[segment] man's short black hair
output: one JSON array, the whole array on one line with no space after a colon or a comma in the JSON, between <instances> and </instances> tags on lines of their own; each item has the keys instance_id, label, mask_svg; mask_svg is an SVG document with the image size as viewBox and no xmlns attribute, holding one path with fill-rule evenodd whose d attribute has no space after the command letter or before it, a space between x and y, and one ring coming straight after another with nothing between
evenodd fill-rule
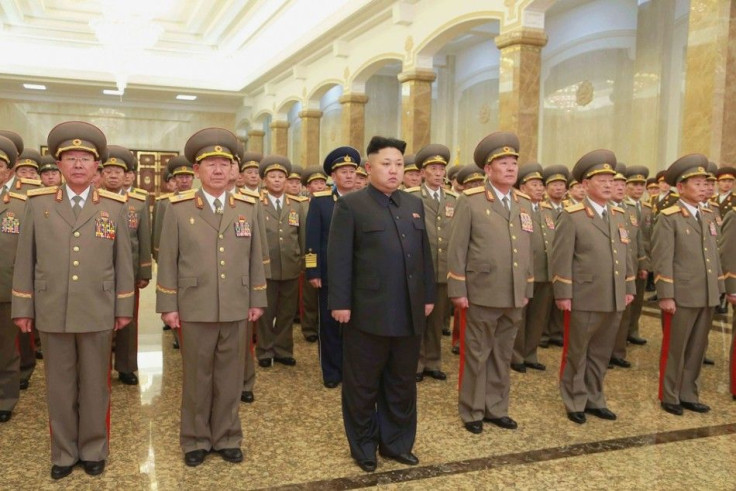
<instances>
[{"instance_id":1,"label":"man's short black hair","mask_svg":"<svg viewBox=\"0 0 736 491\"><path fill-rule=\"evenodd\" d=\"M367 155L378 153L381 149L388 148L395 148L400 151L403 155L405 151L406 146L406 142L398 139L382 137L383 136L374 136L370 141L367 147Z\"/></svg>"}]
</instances>

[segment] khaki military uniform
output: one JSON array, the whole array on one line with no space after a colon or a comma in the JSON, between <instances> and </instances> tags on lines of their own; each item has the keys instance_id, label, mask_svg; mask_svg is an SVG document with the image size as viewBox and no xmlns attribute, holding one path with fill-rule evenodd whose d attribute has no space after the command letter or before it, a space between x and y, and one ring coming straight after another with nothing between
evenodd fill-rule
<instances>
[{"instance_id":1,"label":"khaki military uniform","mask_svg":"<svg viewBox=\"0 0 736 491\"><path fill-rule=\"evenodd\" d=\"M92 461L105 460L108 454L109 414L110 395L109 378L112 336L116 317L132 317L134 306L134 282L130 238L125 231L127 224L126 197L91 188L79 215L75 218L65 185L29 191L14 271L12 318L33 318L43 343L51 441L52 462L56 465L71 466L79 460Z\"/></svg>"},{"instance_id":2,"label":"khaki military uniform","mask_svg":"<svg viewBox=\"0 0 736 491\"><path fill-rule=\"evenodd\" d=\"M165 215L159 254L159 269L157 279L157 312L178 312L181 323L181 348L183 360L183 376L180 443L184 453L196 450L217 450L240 447L242 436L238 407L242 388L246 345L246 328L248 308L266 306L265 277L254 198L237 194L229 194L221 215L216 214L206 201L201 190L172 197Z\"/></svg>"},{"instance_id":3,"label":"khaki military uniform","mask_svg":"<svg viewBox=\"0 0 736 491\"><path fill-rule=\"evenodd\" d=\"M572 299L569 327L565 325L565 341L561 371L560 390L567 413L581 413L587 408L606 408L603 384L621 317L626 306L626 295L635 293L635 269L628 248L630 242L624 210L618 207L606 206L608 223L595 211L587 197L582 203L567 208L560 216L552 247L550 266L555 300Z\"/></svg>"},{"instance_id":4,"label":"khaki military uniform","mask_svg":"<svg viewBox=\"0 0 736 491\"><path fill-rule=\"evenodd\" d=\"M552 342L558 345L562 345L564 332L563 317L563 313L557 307L553 299L552 313L544 328L541 341L545 343ZM562 200L562 206L557 205L548 200L544 202L551 207L552 213L555 218L555 223L559 218L559 217L566 207L575 204L573 199Z\"/></svg>"},{"instance_id":5,"label":"khaki military uniform","mask_svg":"<svg viewBox=\"0 0 736 491\"><path fill-rule=\"evenodd\" d=\"M662 346L659 395L660 402L677 405L682 401L694 403L699 402L698 381L715 307L724 288L717 245L718 230L713 213L706 209L700 209L700 219L696 220L681 201L677 204L661 211L654 226L652 237L652 260L658 299L674 299L677 308L669 323L669 314L663 314L665 319Z\"/></svg>"},{"instance_id":6,"label":"khaki military uniform","mask_svg":"<svg viewBox=\"0 0 736 491\"><path fill-rule=\"evenodd\" d=\"M318 336L318 317L319 313L318 304L319 291L310 284L303 272L299 278L299 305L297 310L297 314L300 320L302 334L305 339L311 336ZM305 220L308 213L310 198L306 196L302 203Z\"/></svg>"},{"instance_id":7,"label":"khaki military uniform","mask_svg":"<svg viewBox=\"0 0 736 491\"><path fill-rule=\"evenodd\" d=\"M467 297L469 304L463 351L461 346L462 379L460 383L459 406L460 417L466 424L484 419L507 417L510 385L509 373L514 341L521 320L525 299L532 297L534 284L531 243L533 228L531 204L523 193L513 190L510 211L506 209L488 182L484 186L468 190L458 199L451 230L448 258L448 294L450 298Z\"/></svg>"},{"instance_id":8,"label":"khaki military uniform","mask_svg":"<svg viewBox=\"0 0 736 491\"><path fill-rule=\"evenodd\" d=\"M719 249L723 273L725 280L725 292L731 295L736 294L736 252L736 211L736 206L725 214L722 229L722 234L719 239ZM729 365L729 386L731 395L736 398L736 315L733 316L732 333L732 341L730 350Z\"/></svg>"},{"instance_id":9,"label":"khaki military uniform","mask_svg":"<svg viewBox=\"0 0 736 491\"><path fill-rule=\"evenodd\" d=\"M426 186L422 185L406 190L415 195L421 197L425 212L425 225L431 249L436 282L437 299L433 310L427 319L427 327L423 335L418 365L416 373L421 373L425 370L441 370L441 341L443 329L447 329L450 311L450 304L447 292L447 252L449 243L450 229L455 212L457 196L454 192L440 189L440 201L435 200L429 193Z\"/></svg>"},{"instance_id":10,"label":"khaki military uniform","mask_svg":"<svg viewBox=\"0 0 736 491\"><path fill-rule=\"evenodd\" d=\"M156 197L153 208L151 226L151 250L153 259L158 261L158 254L161 235L161 231L163 224L163 218L171 196L177 195L180 193L168 193Z\"/></svg>"},{"instance_id":11,"label":"khaki military uniform","mask_svg":"<svg viewBox=\"0 0 736 491\"><path fill-rule=\"evenodd\" d=\"M736 207L736 194L735 196L732 190L723 198L721 198L720 194L716 194L711 200L709 200L712 205L718 208L719 214L718 216L725 219L726 214L733 208Z\"/></svg>"}]
</instances>

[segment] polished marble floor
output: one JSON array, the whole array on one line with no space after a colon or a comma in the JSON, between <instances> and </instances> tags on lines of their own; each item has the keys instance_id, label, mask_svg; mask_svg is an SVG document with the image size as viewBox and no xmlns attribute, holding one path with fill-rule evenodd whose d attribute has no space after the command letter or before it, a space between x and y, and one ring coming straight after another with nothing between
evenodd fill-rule
<instances>
[{"instance_id":1,"label":"polished marble floor","mask_svg":"<svg viewBox=\"0 0 736 491\"><path fill-rule=\"evenodd\" d=\"M422 463L413 469L380 458L377 472L365 475L351 460L342 428L339 390L324 389L319 378L316 346L305 342L295 325L297 367L258 368L254 404L241 404L240 412L245 432L245 462L235 466L212 454L200 468L185 467L178 442L181 365L179 354L171 346L171 332L162 332L158 316L153 313L154 291L150 286L142 296L138 387L122 386L113 373L112 400L111 454L104 475L92 479L78 467L68 478L56 483L49 477L49 441L42 365L38 366L10 422L0 425L0 454L3 464L0 474L0 489L247 489L270 488L307 489L351 489L370 486L417 489L736 489L736 404L728 393L727 359L731 336L730 322L717 321L710 336L709 355L717 364L703 368L701 400L714 408L706 416L689 412L679 418L660 411L656 397L660 333L658 318L644 317L642 331L649 344L629 349L630 369L615 368L605 378L609 407L618 414L618 422L590 419L583 427L568 422L556 387L561 348L540 349L540 360L548 366L547 372L512 373L510 415L519 422L519 430L509 431L487 426L480 436L465 432L457 415L457 385L458 357L450 353L449 338L445 338L444 367L449 376L446 383L428 379L419 384L419 425L415 451Z\"/></svg>"}]
</instances>

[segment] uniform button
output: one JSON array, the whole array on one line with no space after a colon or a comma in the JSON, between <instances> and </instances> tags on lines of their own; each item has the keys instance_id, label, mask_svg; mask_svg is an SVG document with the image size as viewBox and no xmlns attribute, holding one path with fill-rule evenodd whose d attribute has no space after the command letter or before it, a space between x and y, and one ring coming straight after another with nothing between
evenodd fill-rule
<instances>
[{"instance_id":1,"label":"uniform button","mask_svg":"<svg viewBox=\"0 0 736 491\"><path fill-rule=\"evenodd\" d=\"M518 263L516 262L514 262L513 265L514 267L518 267Z\"/></svg>"},{"instance_id":2,"label":"uniform button","mask_svg":"<svg viewBox=\"0 0 736 491\"><path fill-rule=\"evenodd\" d=\"M704 248L704 252L707 252L709 250L706 248Z\"/></svg>"},{"instance_id":3,"label":"uniform button","mask_svg":"<svg viewBox=\"0 0 736 491\"><path fill-rule=\"evenodd\" d=\"M73 260L73 266L79 266L79 261L75 260L74 262Z\"/></svg>"},{"instance_id":4,"label":"uniform button","mask_svg":"<svg viewBox=\"0 0 736 491\"><path fill-rule=\"evenodd\" d=\"M281 237L278 238L280 239L278 240L283 241L283 238Z\"/></svg>"},{"instance_id":5,"label":"uniform button","mask_svg":"<svg viewBox=\"0 0 736 491\"><path fill-rule=\"evenodd\" d=\"M712 273L712 270L708 269L708 273Z\"/></svg>"},{"instance_id":6,"label":"uniform button","mask_svg":"<svg viewBox=\"0 0 736 491\"><path fill-rule=\"evenodd\" d=\"M225 265L225 261L223 260L221 260L220 263L221 266L224 266Z\"/></svg>"},{"instance_id":7,"label":"uniform button","mask_svg":"<svg viewBox=\"0 0 736 491\"><path fill-rule=\"evenodd\" d=\"M220 278L223 279L225 279L226 276L223 272L221 275L220 273Z\"/></svg>"},{"instance_id":8,"label":"uniform button","mask_svg":"<svg viewBox=\"0 0 736 491\"><path fill-rule=\"evenodd\" d=\"M441 247L440 249L439 247L438 252L441 253L442 251Z\"/></svg>"},{"instance_id":9,"label":"uniform button","mask_svg":"<svg viewBox=\"0 0 736 491\"><path fill-rule=\"evenodd\" d=\"M412 277L413 279L413 275L411 274L409 274L408 277L409 278L411 279Z\"/></svg>"},{"instance_id":10,"label":"uniform button","mask_svg":"<svg viewBox=\"0 0 736 491\"><path fill-rule=\"evenodd\" d=\"M405 238L406 236L403 232L401 235L402 238Z\"/></svg>"},{"instance_id":11,"label":"uniform button","mask_svg":"<svg viewBox=\"0 0 736 491\"><path fill-rule=\"evenodd\" d=\"M224 247L220 246L222 247L219 247L219 251L222 252L224 252L225 248L224 250Z\"/></svg>"},{"instance_id":12,"label":"uniform button","mask_svg":"<svg viewBox=\"0 0 736 491\"><path fill-rule=\"evenodd\" d=\"M516 237L517 236L513 235L511 236L512 240L516 240Z\"/></svg>"},{"instance_id":13,"label":"uniform button","mask_svg":"<svg viewBox=\"0 0 736 491\"><path fill-rule=\"evenodd\" d=\"M219 234L219 239L223 239L224 237L224 235L223 234Z\"/></svg>"},{"instance_id":14,"label":"uniform button","mask_svg":"<svg viewBox=\"0 0 736 491\"><path fill-rule=\"evenodd\" d=\"M80 248L78 246L74 246L73 249L74 252L79 252Z\"/></svg>"},{"instance_id":15,"label":"uniform button","mask_svg":"<svg viewBox=\"0 0 736 491\"><path fill-rule=\"evenodd\" d=\"M437 231L441 231L441 227L438 226L437 229Z\"/></svg>"},{"instance_id":16,"label":"uniform button","mask_svg":"<svg viewBox=\"0 0 736 491\"><path fill-rule=\"evenodd\" d=\"M617 250L615 248L613 251L614 254L617 254Z\"/></svg>"},{"instance_id":17,"label":"uniform button","mask_svg":"<svg viewBox=\"0 0 736 491\"><path fill-rule=\"evenodd\" d=\"M73 237L80 237L80 235L81 235L79 231L75 231L73 235L75 236Z\"/></svg>"},{"instance_id":18,"label":"uniform button","mask_svg":"<svg viewBox=\"0 0 736 491\"><path fill-rule=\"evenodd\" d=\"M511 228L513 228L513 223L510 223L509 226Z\"/></svg>"},{"instance_id":19,"label":"uniform button","mask_svg":"<svg viewBox=\"0 0 736 491\"><path fill-rule=\"evenodd\" d=\"M615 275L619 275L619 272L617 271L615 271Z\"/></svg>"},{"instance_id":20,"label":"uniform button","mask_svg":"<svg viewBox=\"0 0 736 491\"><path fill-rule=\"evenodd\" d=\"M279 229L279 232L283 232L283 229Z\"/></svg>"},{"instance_id":21,"label":"uniform button","mask_svg":"<svg viewBox=\"0 0 736 491\"><path fill-rule=\"evenodd\" d=\"M706 262L710 262L710 259L706 259Z\"/></svg>"},{"instance_id":22,"label":"uniform button","mask_svg":"<svg viewBox=\"0 0 736 491\"><path fill-rule=\"evenodd\" d=\"M438 242L442 242L442 238L440 236L438 239Z\"/></svg>"},{"instance_id":23,"label":"uniform button","mask_svg":"<svg viewBox=\"0 0 736 491\"><path fill-rule=\"evenodd\" d=\"M407 253L407 257L410 258L411 257L411 253Z\"/></svg>"},{"instance_id":24,"label":"uniform button","mask_svg":"<svg viewBox=\"0 0 736 491\"><path fill-rule=\"evenodd\" d=\"M73 275L72 278L73 281L77 281L79 279L77 275Z\"/></svg>"},{"instance_id":25,"label":"uniform button","mask_svg":"<svg viewBox=\"0 0 736 491\"><path fill-rule=\"evenodd\" d=\"M616 259L615 264L617 264L618 266L619 262L618 259L617 261Z\"/></svg>"},{"instance_id":26,"label":"uniform button","mask_svg":"<svg viewBox=\"0 0 736 491\"><path fill-rule=\"evenodd\" d=\"M519 252L518 251L518 250L514 248L513 251L515 253Z\"/></svg>"},{"instance_id":27,"label":"uniform button","mask_svg":"<svg viewBox=\"0 0 736 491\"><path fill-rule=\"evenodd\" d=\"M395 219L398 220L401 218L399 216L395 216Z\"/></svg>"}]
</instances>

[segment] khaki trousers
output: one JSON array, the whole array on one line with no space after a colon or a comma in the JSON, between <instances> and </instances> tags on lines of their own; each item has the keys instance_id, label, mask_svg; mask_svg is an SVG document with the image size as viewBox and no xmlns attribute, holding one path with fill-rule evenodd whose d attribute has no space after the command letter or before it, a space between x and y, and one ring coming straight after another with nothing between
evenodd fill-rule
<instances>
[{"instance_id":1,"label":"khaki trousers","mask_svg":"<svg viewBox=\"0 0 736 491\"><path fill-rule=\"evenodd\" d=\"M471 303L467 311L467 325L465 330L464 355L461 359L463 373L459 396L459 414L464 423L479 421L485 418L500 418L508 415L510 380L509 372L514 341L522 316L522 308L510 308L506 309L482 307Z\"/></svg>"},{"instance_id":2,"label":"khaki trousers","mask_svg":"<svg viewBox=\"0 0 736 491\"><path fill-rule=\"evenodd\" d=\"M268 305L264 313L257 322L257 339L256 354L259 360L277 357L281 358L293 356L293 323L298 301L298 278L290 280L267 280L267 299Z\"/></svg>"},{"instance_id":3,"label":"khaki trousers","mask_svg":"<svg viewBox=\"0 0 736 491\"><path fill-rule=\"evenodd\" d=\"M51 459L53 465L68 466L75 464L78 460L89 461L106 460L109 452L110 380L111 349L113 330L84 333L40 333L44 351L44 367L51 438Z\"/></svg>"},{"instance_id":4,"label":"khaki trousers","mask_svg":"<svg viewBox=\"0 0 736 491\"><path fill-rule=\"evenodd\" d=\"M11 302L0 302L0 411L12 411L16 405L19 398L20 366L20 356L18 351L17 338L20 331L13 323L11 317Z\"/></svg>"},{"instance_id":5,"label":"khaki trousers","mask_svg":"<svg viewBox=\"0 0 736 491\"><path fill-rule=\"evenodd\" d=\"M246 320L232 322L217 322L207 323L182 321L180 336L183 373L180 436L180 444L184 453L196 450L219 450L229 448L239 448L242 441L242 429L238 413L243 379L246 343L245 338Z\"/></svg>"},{"instance_id":6,"label":"khaki trousers","mask_svg":"<svg viewBox=\"0 0 736 491\"><path fill-rule=\"evenodd\" d=\"M255 362L255 344L253 340L254 323L250 322L246 322L246 328L245 339L246 347L245 352L244 375L242 391L253 392L256 377Z\"/></svg>"},{"instance_id":7,"label":"khaki trousers","mask_svg":"<svg viewBox=\"0 0 736 491\"><path fill-rule=\"evenodd\" d=\"M311 285L307 279L303 275L299 278L302 283L301 294L302 309L300 317L301 329L302 333L305 338L309 336L318 336L318 299L319 291Z\"/></svg>"},{"instance_id":8,"label":"khaki trousers","mask_svg":"<svg viewBox=\"0 0 736 491\"><path fill-rule=\"evenodd\" d=\"M523 311L522 321L517 333L514 345L512 360L513 364L532 363L538 363L537 351L545 326L549 325L554 306L553 290L551 282L535 282L533 296Z\"/></svg>"},{"instance_id":9,"label":"khaki trousers","mask_svg":"<svg viewBox=\"0 0 736 491\"><path fill-rule=\"evenodd\" d=\"M433 310L427 318L427 325L422 337L418 364L417 373L421 373L424 369L431 370L442 370L441 350L442 330L448 326L450 301L447 295L447 283L436 283L436 300Z\"/></svg>"},{"instance_id":10,"label":"khaki trousers","mask_svg":"<svg viewBox=\"0 0 736 491\"><path fill-rule=\"evenodd\" d=\"M138 352L138 309L140 297L140 291L137 287L135 290L135 307L132 321L126 326L120 330L115 332L114 365L114 369L118 372L127 373L131 373L138 370L137 358Z\"/></svg>"}]
</instances>

